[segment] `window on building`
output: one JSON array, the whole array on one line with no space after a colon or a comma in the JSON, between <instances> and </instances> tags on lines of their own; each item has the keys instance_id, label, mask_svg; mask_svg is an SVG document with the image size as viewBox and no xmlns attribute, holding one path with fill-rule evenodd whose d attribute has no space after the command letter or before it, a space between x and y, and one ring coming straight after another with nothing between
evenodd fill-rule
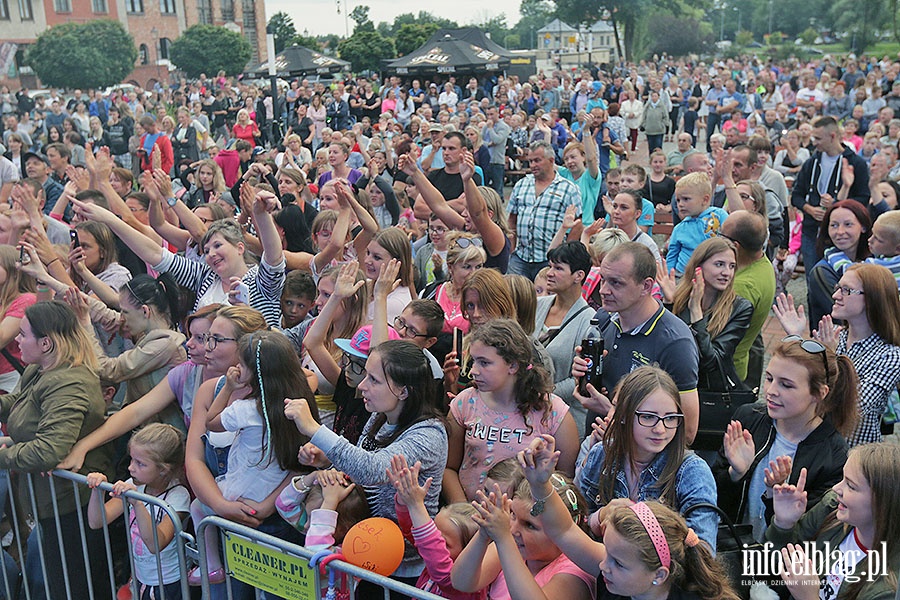
<instances>
[{"instance_id":1,"label":"window on building","mask_svg":"<svg viewBox=\"0 0 900 600\"><path fill-rule=\"evenodd\" d=\"M160 0L160 10L162 14L176 14L175 0Z\"/></svg>"},{"instance_id":2,"label":"window on building","mask_svg":"<svg viewBox=\"0 0 900 600\"><path fill-rule=\"evenodd\" d=\"M107 0L92 0L92 8L94 13L107 13L108 9Z\"/></svg>"},{"instance_id":3,"label":"window on building","mask_svg":"<svg viewBox=\"0 0 900 600\"><path fill-rule=\"evenodd\" d=\"M144 13L143 0L126 0L126 9L128 13Z\"/></svg>"},{"instance_id":4,"label":"window on building","mask_svg":"<svg viewBox=\"0 0 900 600\"><path fill-rule=\"evenodd\" d=\"M254 0L242 0L243 24L243 33L251 47L252 51L251 59L255 62L259 60L256 41L257 25Z\"/></svg>"},{"instance_id":5,"label":"window on building","mask_svg":"<svg viewBox=\"0 0 900 600\"><path fill-rule=\"evenodd\" d=\"M222 19L227 22L234 22L234 0L222 0Z\"/></svg>"},{"instance_id":6,"label":"window on building","mask_svg":"<svg viewBox=\"0 0 900 600\"><path fill-rule=\"evenodd\" d=\"M149 53L148 48L146 44L141 44L139 47L139 61L141 65L145 65L149 64Z\"/></svg>"},{"instance_id":7,"label":"window on building","mask_svg":"<svg viewBox=\"0 0 900 600\"><path fill-rule=\"evenodd\" d=\"M10 16L8 4L7 0L0 0L0 20L10 20Z\"/></svg>"},{"instance_id":8,"label":"window on building","mask_svg":"<svg viewBox=\"0 0 900 600\"><path fill-rule=\"evenodd\" d=\"M67 13L71 12L71 4L70 0L54 0L54 8L55 12L60 13Z\"/></svg>"},{"instance_id":9,"label":"window on building","mask_svg":"<svg viewBox=\"0 0 900 600\"><path fill-rule=\"evenodd\" d=\"M169 52L171 41L167 38L161 38L159 41L159 45L158 54L160 60L169 60Z\"/></svg>"},{"instance_id":10,"label":"window on building","mask_svg":"<svg viewBox=\"0 0 900 600\"><path fill-rule=\"evenodd\" d=\"M212 4L211 0L198 0L198 20L199 24L213 24L212 15Z\"/></svg>"},{"instance_id":11,"label":"window on building","mask_svg":"<svg viewBox=\"0 0 900 600\"><path fill-rule=\"evenodd\" d=\"M33 21L34 19L33 8L31 0L18 0L18 3L20 18L23 21Z\"/></svg>"}]
</instances>

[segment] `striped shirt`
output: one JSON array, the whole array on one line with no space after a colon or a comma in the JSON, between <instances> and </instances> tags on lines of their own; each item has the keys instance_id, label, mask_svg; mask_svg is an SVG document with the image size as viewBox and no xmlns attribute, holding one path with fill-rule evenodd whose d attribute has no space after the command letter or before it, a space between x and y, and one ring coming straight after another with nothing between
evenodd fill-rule
<instances>
[{"instance_id":1,"label":"striped shirt","mask_svg":"<svg viewBox=\"0 0 900 600\"><path fill-rule=\"evenodd\" d=\"M249 286L250 307L260 311L270 327L281 327L281 312L280 299L285 279L285 262L283 258L279 265L269 265L262 259L259 265L251 267L242 278L243 283ZM163 249L163 257L158 265L154 265L153 269L161 273L167 272L171 274L177 283L196 292L195 311L202 307L202 300L207 291L214 286L221 286L222 282L219 276L203 261L192 260Z\"/></svg>"}]
</instances>

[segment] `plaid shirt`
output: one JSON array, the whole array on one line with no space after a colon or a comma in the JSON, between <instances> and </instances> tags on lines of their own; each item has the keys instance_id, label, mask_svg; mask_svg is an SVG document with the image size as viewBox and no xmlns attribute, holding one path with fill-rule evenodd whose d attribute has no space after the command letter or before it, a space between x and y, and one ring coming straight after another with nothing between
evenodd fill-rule
<instances>
[{"instance_id":1,"label":"plaid shirt","mask_svg":"<svg viewBox=\"0 0 900 600\"><path fill-rule=\"evenodd\" d=\"M510 197L508 208L509 215L517 215L517 243L515 253L522 261L533 263L545 261L552 239L562 224L566 208L570 205L576 206L576 217L580 217L582 203L579 188L569 180L556 173L554 178L539 197L535 197L535 179L533 175L528 175L516 184Z\"/></svg>"},{"instance_id":2,"label":"plaid shirt","mask_svg":"<svg viewBox=\"0 0 900 600\"><path fill-rule=\"evenodd\" d=\"M849 356L855 367L859 378L859 422L847 441L851 447L867 443L883 441L880 427L882 416L885 411L889 396L900 382L900 347L889 344L876 333L847 347L848 334L845 328L840 333L836 354Z\"/></svg>"}]
</instances>

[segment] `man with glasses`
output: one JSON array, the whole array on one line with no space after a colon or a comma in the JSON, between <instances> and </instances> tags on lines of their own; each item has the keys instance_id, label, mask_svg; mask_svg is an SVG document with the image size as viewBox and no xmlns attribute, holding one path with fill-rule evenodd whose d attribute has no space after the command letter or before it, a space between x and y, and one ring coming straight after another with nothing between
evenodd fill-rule
<instances>
[{"instance_id":1,"label":"man with glasses","mask_svg":"<svg viewBox=\"0 0 900 600\"><path fill-rule=\"evenodd\" d=\"M656 275L656 261L649 248L637 242L627 242L614 248L606 255L601 266L600 296L603 305L595 317L599 322L607 354L604 358L601 390L588 385L589 396L580 396L576 385L573 395L589 410L586 426L587 431L596 416L606 416L612 408L609 396L623 377L638 367L656 364L671 375L679 390L686 427L687 441L691 442L697 431L699 419L699 398L697 390L699 362L699 351L690 328L652 296ZM576 379L586 372L586 361L576 356L573 363L572 374Z\"/></svg>"},{"instance_id":2,"label":"man with glasses","mask_svg":"<svg viewBox=\"0 0 900 600\"><path fill-rule=\"evenodd\" d=\"M448 201L459 198L463 193L463 182L460 173L460 166L463 155L463 151L467 146L467 141L464 135L456 130L444 135L440 143L444 164L442 168L433 170L427 173L427 178L442 195ZM477 185L482 185L481 176L476 173L474 177Z\"/></svg>"},{"instance_id":3,"label":"man with glasses","mask_svg":"<svg viewBox=\"0 0 900 600\"><path fill-rule=\"evenodd\" d=\"M721 232L722 236L734 243L736 249L737 267L733 287L736 294L750 301L753 306L753 313L750 324L743 338L739 343L734 354L734 363L738 376L742 378L745 384L752 389L758 388L762 378L764 351L761 332L775 297L775 279L773 266L765 254L767 227L765 218L757 213L742 210L730 214L723 224Z\"/></svg>"}]
</instances>

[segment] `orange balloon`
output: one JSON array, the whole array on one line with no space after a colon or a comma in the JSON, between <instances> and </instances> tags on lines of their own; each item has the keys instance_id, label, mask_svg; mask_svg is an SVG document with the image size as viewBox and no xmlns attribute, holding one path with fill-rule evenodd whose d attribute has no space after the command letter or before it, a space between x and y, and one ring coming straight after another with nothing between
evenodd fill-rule
<instances>
[{"instance_id":1,"label":"orange balloon","mask_svg":"<svg viewBox=\"0 0 900 600\"><path fill-rule=\"evenodd\" d=\"M362 521L353 526L344 538L341 551L349 563L385 576L390 576L399 566L403 558L405 546L404 540L400 529L396 523L386 518L374 517Z\"/></svg>"}]
</instances>

